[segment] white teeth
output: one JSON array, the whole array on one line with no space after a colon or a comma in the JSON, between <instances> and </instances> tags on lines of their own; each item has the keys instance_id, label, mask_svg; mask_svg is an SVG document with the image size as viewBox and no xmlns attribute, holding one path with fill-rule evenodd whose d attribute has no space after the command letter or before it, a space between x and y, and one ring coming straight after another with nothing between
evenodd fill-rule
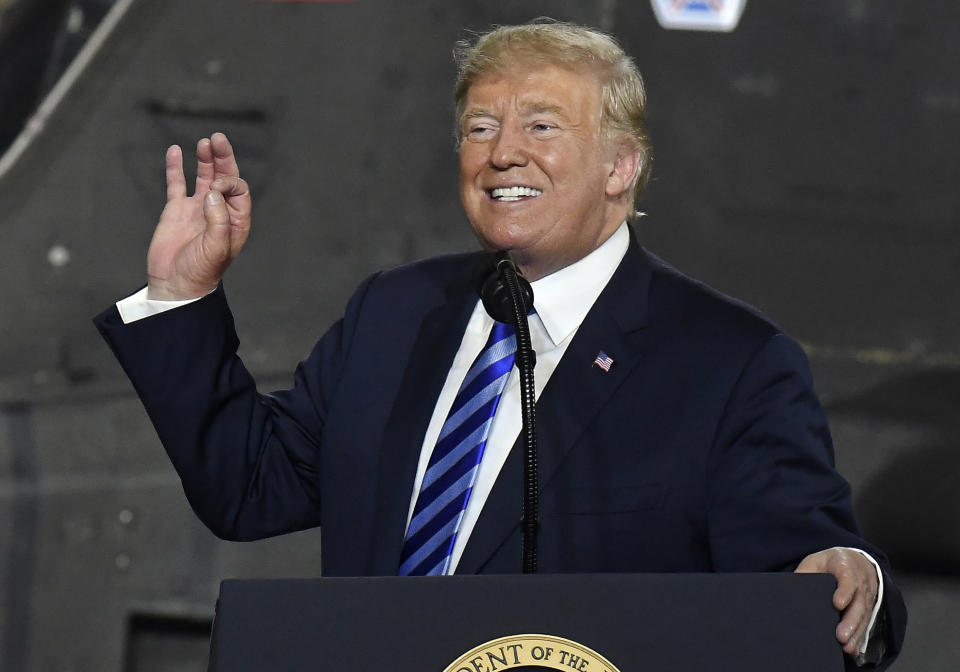
<instances>
[{"instance_id":1,"label":"white teeth","mask_svg":"<svg viewBox=\"0 0 960 672\"><path fill-rule=\"evenodd\" d=\"M490 193L493 198L503 201L515 201L519 200L523 197L535 197L541 195L543 191L531 187L521 186L511 186L513 187L498 188L492 189Z\"/></svg>"}]
</instances>

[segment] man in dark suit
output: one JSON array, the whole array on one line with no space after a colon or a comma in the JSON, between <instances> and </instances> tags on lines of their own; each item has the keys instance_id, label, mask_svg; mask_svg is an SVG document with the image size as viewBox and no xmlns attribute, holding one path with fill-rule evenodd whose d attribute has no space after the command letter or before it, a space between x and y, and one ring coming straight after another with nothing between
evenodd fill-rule
<instances>
[{"instance_id":1,"label":"man in dark suit","mask_svg":"<svg viewBox=\"0 0 960 672\"><path fill-rule=\"evenodd\" d=\"M843 615L836 634L846 653L871 662L900 649L906 613L882 554L858 537L845 481L835 472L829 435L800 347L757 313L690 280L641 249L626 222L651 169L642 82L632 62L609 36L577 26L542 23L497 29L462 48L457 89L461 200L483 248L506 251L534 287L536 312L530 318L537 363L542 513L539 562L543 571L828 571L839 580L833 603ZM178 146L167 152L168 201L148 252L148 286L98 317L98 325L130 375L181 478L192 506L211 529L226 539L251 539L321 525L325 574L395 574L403 563L406 532L431 479L431 458L462 384L494 326L472 289L476 254L434 259L375 275L362 283L339 320L298 368L294 389L261 396L236 354L238 342L219 279L245 242L250 224L250 195L225 135L198 142L197 191L188 198ZM519 495L517 384L515 371L508 376L495 414L484 430L481 460L469 470L469 485L451 535L440 535L426 573L519 571Z\"/></svg>"}]
</instances>

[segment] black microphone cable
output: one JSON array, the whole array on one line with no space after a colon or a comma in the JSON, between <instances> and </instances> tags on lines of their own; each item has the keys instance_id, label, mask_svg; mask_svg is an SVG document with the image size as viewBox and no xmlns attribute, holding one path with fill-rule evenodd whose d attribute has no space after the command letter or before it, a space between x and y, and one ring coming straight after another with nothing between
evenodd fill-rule
<instances>
[{"instance_id":1,"label":"black microphone cable","mask_svg":"<svg viewBox=\"0 0 960 672\"><path fill-rule=\"evenodd\" d=\"M537 573L537 535L539 524L539 484L536 430L535 386L534 373L536 358L531 341L527 317L533 306L533 292L528 281L519 274L505 251L496 254L496 269L481 282L480 294L487 312L497 321L514 324L516 330L517 348L516 362L520 375L520 383L524 454L523 459L522 540L522 573Z\"/></svg>"}]
</instances>

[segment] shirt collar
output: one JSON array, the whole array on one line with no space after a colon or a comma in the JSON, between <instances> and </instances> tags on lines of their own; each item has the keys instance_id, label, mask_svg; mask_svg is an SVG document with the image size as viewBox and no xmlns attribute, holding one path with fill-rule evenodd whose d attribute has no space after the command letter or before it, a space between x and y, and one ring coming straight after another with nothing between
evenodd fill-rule
<instances>
[{"instance_id":1,"label":"shirt collar","mask_svg":"<svg viewBox=\"0 0 960 672\"><path fill-rule=\"evenodd\" d=\"M602 244L587 256L572 264L532 283L535 309L555 347L571 335L583 321L599 295L610 279L629 248L629 231L625 220L616 231Z\"/></svg>"}]
</instances>

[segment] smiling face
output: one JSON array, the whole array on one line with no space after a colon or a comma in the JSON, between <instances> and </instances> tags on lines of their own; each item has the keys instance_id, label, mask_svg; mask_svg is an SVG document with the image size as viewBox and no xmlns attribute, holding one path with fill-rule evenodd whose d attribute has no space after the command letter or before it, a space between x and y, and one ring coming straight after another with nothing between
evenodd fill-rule
<instances>
[{"instance_id":1,"label":"smiling face","mask_svg":"<svg viewBox=\"0 0 960 672\"><path fill-rule=\"evenodd\" d=\"M616 230L629 211L629 188L640 154L606 138L601 131L601 84L591 71L535 63L492 72L477 79L468 90L460 119L460 193L465 212L483 247L489 250L507 250L528 279L535 280L576 262L598 247Z\"/></svg>"}]
</instances>

